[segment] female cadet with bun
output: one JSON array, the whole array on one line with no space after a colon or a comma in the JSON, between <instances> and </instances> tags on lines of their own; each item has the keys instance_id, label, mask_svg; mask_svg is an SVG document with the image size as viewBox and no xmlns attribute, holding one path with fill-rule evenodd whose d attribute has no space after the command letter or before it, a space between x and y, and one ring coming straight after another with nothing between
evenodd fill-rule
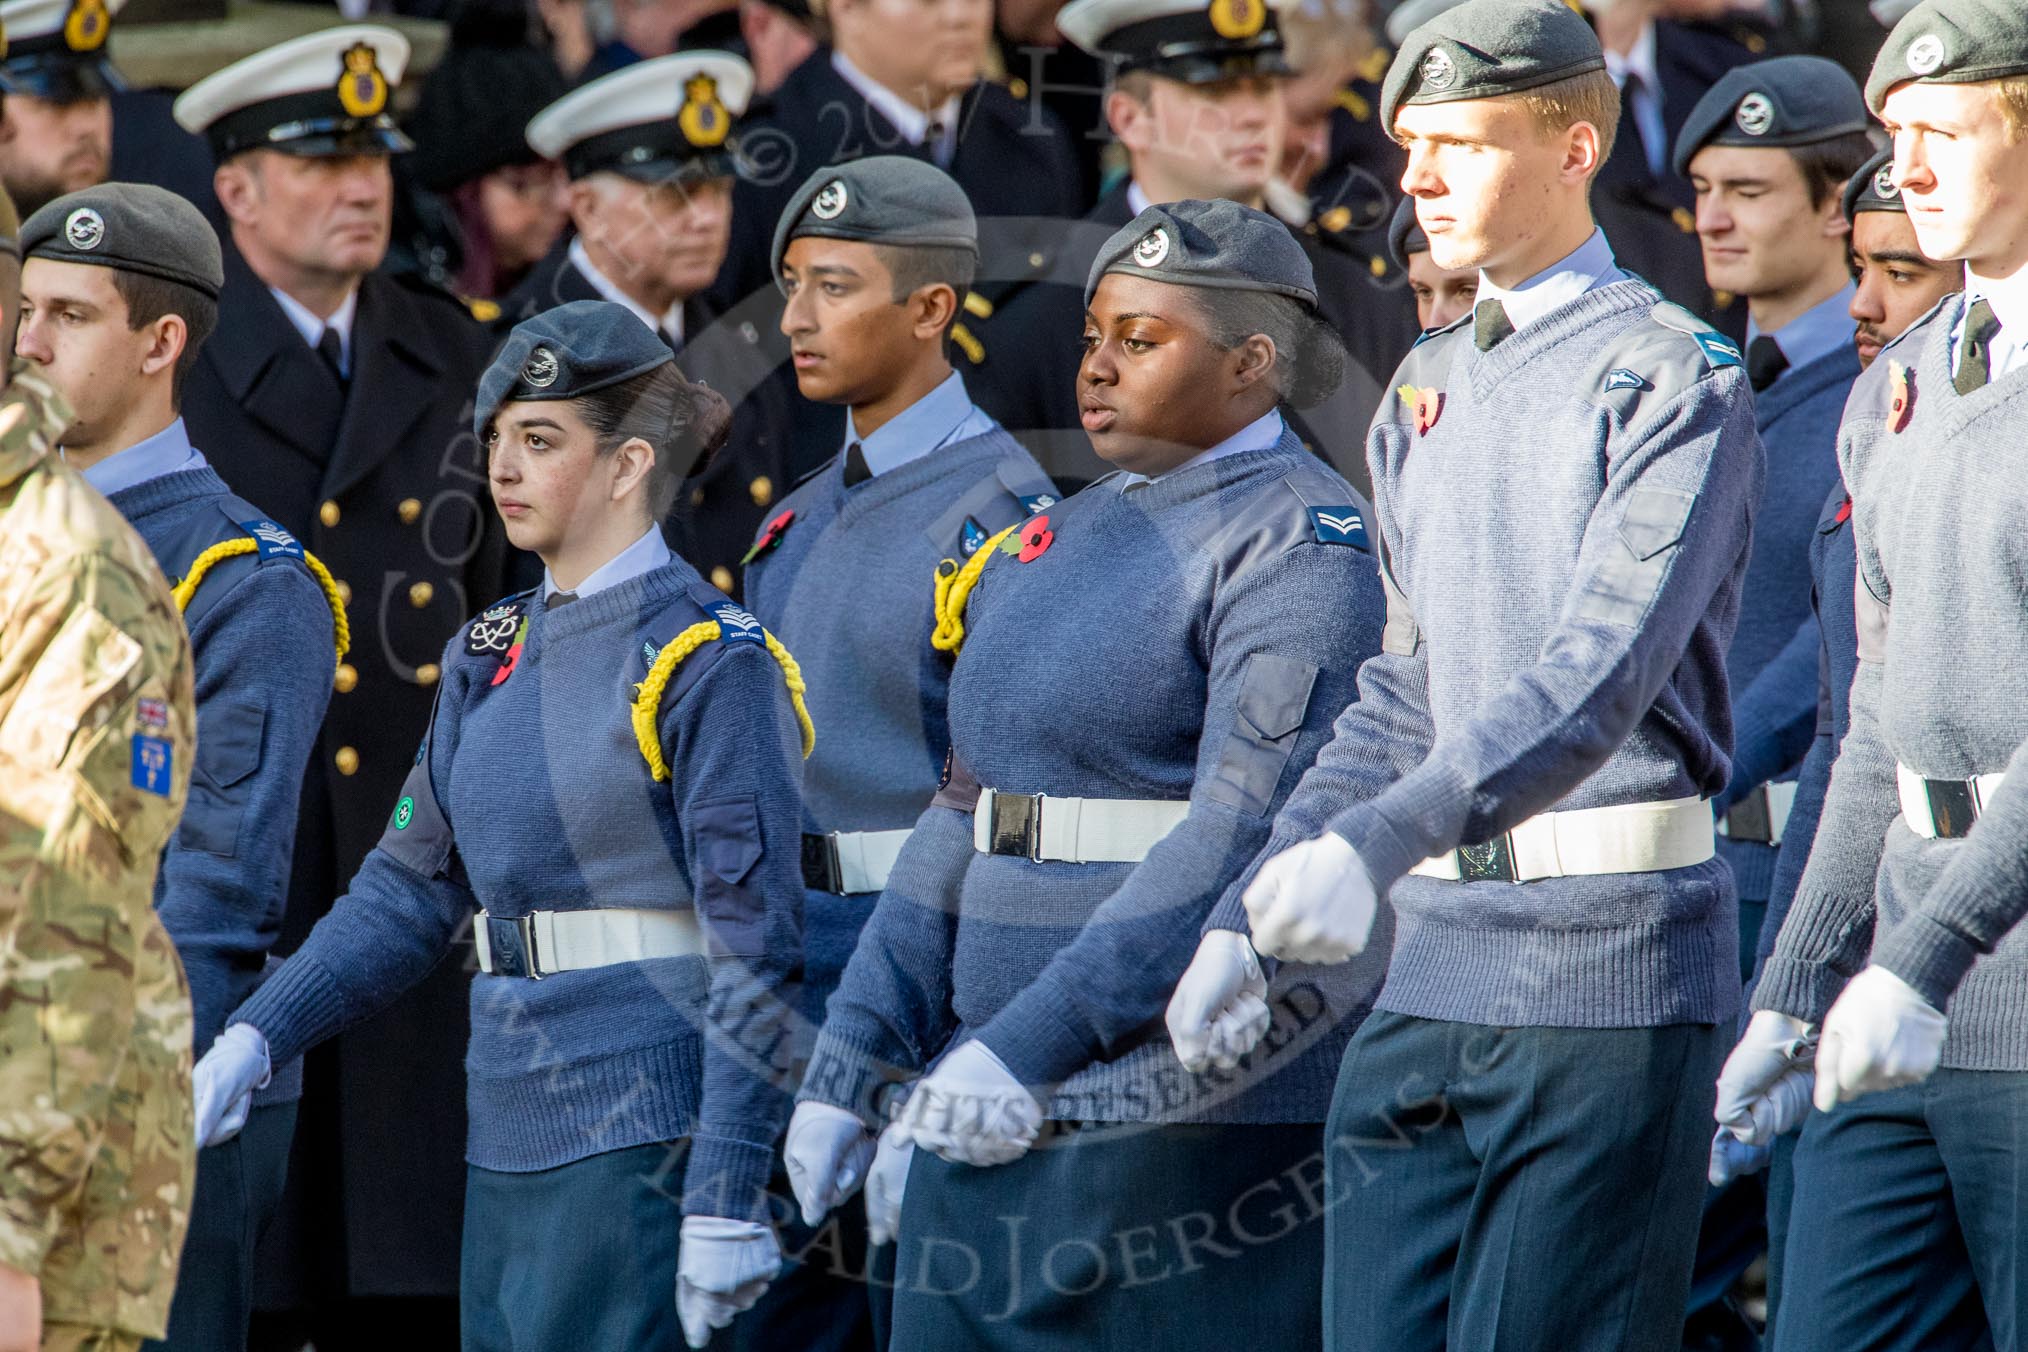
<instances>
[{"instance_id":1,"label":"female cadet with bun","mask_svg":"<svg viewBox=\"0 0 2028 1352\"><path fill-rule=\"evenodd\" d=\"M1264 840L1274 813L1354 696L1356 668L1379 644L1384 608L1362 500L1288 431L1279 406L1320 400L1342 375L1343 350L1316 315L1312 270L1298 245L1274 219L1232 202L1187 201L1146 209L1102 249L1090 275L1078 400L1093 447L1120 471L1000 536L939 578L939 647L957 653L947 706L953 751L944 789L916 823L832 1000L802 1090L792 1133L810 1173L861 1174L888 1083L920 1076L889 1135L916 1147L900 1209L893 1348L1147 1346L1173 1348L1318 1345L1321 1197L1304 1198L1298 1180L1314 1175L1336 1061L1377 980L1371 969L1283 967L1257 1011L1276 1031L1238 1074L1186 1072L1163 1031L1163 1011L1220 893Z\"/></svg>"},{"instance_id":2,"label":"female cadet with bun","mask_svg":"<svg viewBox=\"0 0 2028 1352\"><path fill-rule=\"evenodd\" d=\"M300 950L236 1014L196 1070L201 1136L230 1136L266 1071L373 1013L435 966L472 915L480 972L472 987L462 1327L466 1352L675 1348L678 1322L694 1347L759 1297L780 1264L764 1204L771 1145L787 1106L766 1065L780 1022L773 990L800 960L799 763L811 740L795 663L769 634L665 547L658 525L684 475L724 437L725 401L679 374L665 345L621 306L587 300L540 314L515 328L479 386L474 429L488 447L490 490L513 543L542 557L544 584L484 611L448 645L433 722L377 848Z\"/></svg>"}]
</instances>

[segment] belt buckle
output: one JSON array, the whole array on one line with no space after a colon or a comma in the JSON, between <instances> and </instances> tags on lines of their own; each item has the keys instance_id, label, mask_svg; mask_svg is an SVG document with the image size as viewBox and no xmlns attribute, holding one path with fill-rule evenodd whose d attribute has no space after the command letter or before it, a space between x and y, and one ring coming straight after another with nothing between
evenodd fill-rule
<instances>
[{"instance_id":1,"label":"belt buckle","mask_svg":"<svg viewBox=\"0 0 2028 1352\"><path fill-rule=\"evenodd\" d=\"M1961 838L1967 835L1979 813L1974 784L1967 780L1948 780L1924 779L1924 790L1937 838Z\"/></svg>"},{"instance_id":2,"label":"belt buckle","mask_svg":"<svg viewBox=\"0 0 2028 1352\"><path fill-rule=\"evenodd\" d=\"M1519 880L1515 871L1512 834L1504 832L1484 843L1476 845L1461 845L1455 852L1461 882L1501 881L1516 884Z\"/></svg>"},{"instance_id":3,"label":"belt buckle","mask_svg":"<svg viewBox=\"0 0 2028 1352\"><path fill-rule=\"evenodd\" d=\"M1770 799L1766 785L1758 785L1730 808L1724 818L1726 836L1731 840L1768 844L1773 843L1773 825Z\"/></svg>"},{"instance_id":4,"label":"belt buckle","mask_svg":"<svg viewBox=\"0 0 2028 1352\"><path fill-rule=\"evenodd\" d=\"M989 826L989 853L1027 858L1039 863L1039 816L1043 795L1017 794L994 791Z\"/></svg>"},{"instance_id":5,"label":"belt buckle","mask_svg":"<svg viewBox=\"0 0 2028 1352\"><path fill-rule=\"evenodd\" d=\"M838 832L819 835L806 834L802 837L801 860L802 875L806 886L838 895L844 895L842 868L838 847Z\"/></svg>"},{"instance_id":6,"label":"belt buckle","mask_svg":"<svg viewBox=\"0 0 2028 1352\"><path fill-rule=\"evenodd\" d=\"M531 915L510 918L487 915L486 921L493 975L542 979L535 947Z\"/></svg>"}]
</instances>

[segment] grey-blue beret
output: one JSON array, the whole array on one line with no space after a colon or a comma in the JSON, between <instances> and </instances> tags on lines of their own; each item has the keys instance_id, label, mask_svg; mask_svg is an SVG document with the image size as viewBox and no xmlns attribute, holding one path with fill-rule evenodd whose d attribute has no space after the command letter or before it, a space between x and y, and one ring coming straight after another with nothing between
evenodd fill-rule
<instances>
[{"instance_id":1,"label":"grey-blue beret","mask_svg":"<svg viewBox=\"0 0 2028 1352\"><path fill-rule=\"evenodd\" d=\"M1603 52L1593 30L1581 15L1557 0L1467 0L1411 30L1398 49L1382 86L1381 127L1391 133L1397 112L1404 103L1425 104L1497 97L1523 92L1605 67Z\"/></svg>"},{"instance_id":2,"label":"grey-blue beret","mask_svg":"<svg viewBox=\"0 0 2028 1352\"><path fill-rule=\"evenodd\" d=\"M1106 241L1092 263L1084 298L1088 306L1103 275L1122 272L1183 286L1267 292L1292 297L1314 306L1317 299L1313 268L1300 243L1279 219L1231 200L1186 200L1148 207Z\"/></svg>"},{"instance_id":3,"label":"grey-blue beret","mask_svg":"<svg viewBox=\"0 0 2028 1352\"><path fill-rule=\"evenodd\" d=\"M1866 130L1871 123L1860 89L1850 75L1836 63L1818 56L1794 55L1754 62L1729 70L1696 104L1676 140L1673 162L1677 173L1685 173L1691 159L1706 145L1783 148L1807 145Z\"/></svg>"},{"instance_id":4,"label":"grey-blue beret","mask_svg":"<svg viewBox=\"0 0 2028 1352\"><path fill-rule=\"evenodd\" d=\"M480 380L474 411L474 431L482 442L500 407L509 402L564 401L605 389L673 361L672 350L631 311L613 302L585 300L567 303L526 319L513 329Z\"/></svg>"}]
</instances>

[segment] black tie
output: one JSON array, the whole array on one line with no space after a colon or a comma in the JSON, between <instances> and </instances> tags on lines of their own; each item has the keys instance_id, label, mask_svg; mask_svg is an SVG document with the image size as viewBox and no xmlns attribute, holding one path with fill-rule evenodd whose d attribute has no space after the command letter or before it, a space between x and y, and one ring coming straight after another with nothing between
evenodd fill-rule
<instances>
[{"instance_id":1,"label":"black tie","mask_svg":"<svg viewBox=\"0 0 2028 1352\"><path fill-rule=\"evenodd\" d=\"M1991 379L1991 342L2002 327L1989 302L1982 297L1971 304L1965 321L1958 367L1955 378L1955 386L1959 395L1967 395L1985 386Z\"/></svg>"},{"instance_id":2,"label":"black tie","mask_svg":"<svg viewBox=\"0 0 2028 1352\"><path fill-rule=\"evenodd\" d=\"M856 441L851 444L846 453L844 469L844 485L849 488L870 480L873 476L865 457L860 443Z\"/></svg>"},{"instance_id":3,"label":"black tie","mask_svg":"<svg viewBox=\"0 0 2028 1352\"><path fill-rule=\"evenodd\" d=\"M333 327L326 326L318 340L316 350L340 385L344 386L348 382L343 367L343 345L340 336Z\"/></svg>"},{"instance_id":4,"label":"black tie","mask_svg":"<svg viewBox=\"0 0 2028 1352\"><path fill-rule=\"evenodd\" d=\"M1751 388L1756 392L1763 391L1773 384L1789 367L1790 363L1775 339L1767 334L1754 337L1747 350L1747 371Z\"/></svg>"},{"instance_id":5,"label":"black tie","mask_svg":"<svg viewBox=\"0 0 2028 1352\"><path fill-rule=\"evenodd\" d=\"M570 591L556 591L550 595L545 604L545 610L551 610L558 609L579 599L577 593Z\"/></svg>"},{"instance_id":6,"label":"black tie","mask_svg":"<svg viewBox=\"0 0 2028 1352\"><path fill-rule=\"evenodd\" d=\"M1488 299L1478 302L1474 308L1475 328L1475 344L1481 352L1489 351L1500 343L1514 334L1515 330L1501 302L1496 299Z\"/></svg>"}]
</instances>

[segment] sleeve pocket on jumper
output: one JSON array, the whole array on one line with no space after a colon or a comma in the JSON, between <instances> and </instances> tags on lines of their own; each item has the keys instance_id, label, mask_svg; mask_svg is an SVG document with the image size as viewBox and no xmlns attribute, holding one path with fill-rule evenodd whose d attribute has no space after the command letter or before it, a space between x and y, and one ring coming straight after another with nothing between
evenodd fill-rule
<instances>
[{"instance_id":1,"label":"sleeve pocket on jumper","mask_svg":"<svg viewBox=\"0 0 2028 1352\"><path fill-rule=\"evenodd\" d=\"M1245 664L1232 727L1204 795L1208 798L1260 817L1267 815L1307 715L1312 690L1319 669L1316 664L1271 653L1254 653Z\"/></svg>"},{"instance_id":2,"label":"sleeve pocket on jumper","mask_svg":"<svg viewBox=\"0 0 2028 1352\"><path fill-rule=\"evenodd\" d=\"M750 794L699 801L690 806L697 858L696 909L705 926L712 955L752 957L764 952L764 900L745 883L764 853L756 798Z\"/></svg>"},{"instance_id":3,"label":"sleeve pocket on jumper","mask_svg":"<svg viewBox=\"0 0 2028 1352\"><path fill-rule=\"evenodd\" d=\"M252 778L261 765L266 709L253 701L213 701L198 708L198 737L191 788L179 831L179 843L185 848L230 858L236 854L238 832L253 790Z\"/></svg>"},{"instance_id":4,"label":"sleeve pocket on jumper","mask_svg":"<svg viewBox=\"0 0 2028 1352\"><path fill-rule=\"evenodd\" d=\"M1637 486L1630 491L1617 528L1618 548L1610 550L1587 583L1578 611L1581 618L1635 628L1645 615L1666 574L1685 531L1694 500L1691 494L1661 487Z\"/></svg>"}]
</instances>

